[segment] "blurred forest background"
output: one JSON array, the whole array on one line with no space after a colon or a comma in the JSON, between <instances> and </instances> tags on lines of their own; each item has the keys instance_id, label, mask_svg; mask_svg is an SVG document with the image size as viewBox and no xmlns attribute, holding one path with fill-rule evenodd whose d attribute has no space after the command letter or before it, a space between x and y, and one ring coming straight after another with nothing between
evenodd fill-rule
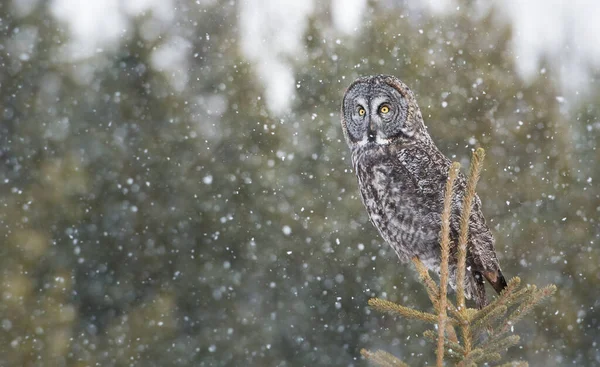
<instances>
[{"instance_id":1,"label":"blurred forest background","mask_svg":"<svg viewBox=\"0 0 600 367\"><path fill-rule=\"evenodd\" d=\"M514 331L523 336L522 347L509 350L510 358L528 360L532 366L600 365L600 252L598 248L600 203L600 86L595 65L575 55L592 43L573 44L553 36L565 29L572 31L592 22L573 18L567 27L552 26L526 37L529 24L503 7L500 1L487 5L464 0L436 7L413 1L308 1L134 0L127 1L17 0L0 2L0 366L363 366L359 348L384 349L416 365L431 364L434 356L421 335L423 325L380 315L366 306L373 295L422 309L430 305L412 267L401 265L370 224L360 199L339 123L340 100L345 88L358 75L384 73L399 76L415 91L432 137L445 154L467 166L473 147L485 147L488 155L478 192L495 236L504 273L541 286L555 282L559 290L554 297ZM558 43L557 53L534 58L532 49L549 40ZM554 16L568 12L559 7Z\"/></svg>"}]
</instances>

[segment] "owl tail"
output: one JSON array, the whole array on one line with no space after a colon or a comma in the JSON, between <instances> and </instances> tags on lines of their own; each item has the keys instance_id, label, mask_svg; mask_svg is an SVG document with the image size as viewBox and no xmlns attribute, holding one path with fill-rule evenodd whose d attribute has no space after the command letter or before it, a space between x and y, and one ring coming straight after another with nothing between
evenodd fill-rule
<instances>
[{"instance_id":1,"label":"owl tail","mask_svg":"<svg viewBox=\"0 0 600 367\"><path fill-rule=\"evenodd\" d=\"M507 283L500 269L499 268L497 272L493 271L486 271L482 272L482 273L487 280L492 286L499 295L503 289L507 286Z\"/></svg>"},{"instance_id":2,"label":"owl tail","mask_svg":"<svg viewBox=\"0 0 600 367\"><path fill-rule=\"evenodd\" d=\"M482 277L480 273L475 272L474 275L475 282L474 297L477 309L481 309L485 307L487 305L487 301L485 289L485 285Z\"/></svg>"}]
</instances>

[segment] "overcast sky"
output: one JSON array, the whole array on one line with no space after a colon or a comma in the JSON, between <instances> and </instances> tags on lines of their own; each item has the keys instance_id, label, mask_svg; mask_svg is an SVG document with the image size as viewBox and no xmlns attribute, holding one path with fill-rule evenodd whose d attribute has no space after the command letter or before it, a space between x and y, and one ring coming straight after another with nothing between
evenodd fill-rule
<instances>
[{"instance_id":1,"label":"overcast sky","mask_svg":"<svg viewBox=\"0 0 600 367\"><path fill-rule=\"evenodd\" d=\"M576 95L589 89L590 71L600 67L600 1L586 0L530 0L526 1L512 0L507 1L495 0L495 6L514 28L513 48L519 71L524 78L528 79L540 72L540 61L545 56L559 72L564 94ZM302 36L306 29L308 18L316 9L314 0L247 0L241 2L239 22L242 49L247 58L254 63L257 72L268 92L266 96L268 106L276 113L286 110L294 95L295 83L292 71L287 61L290 57L295 59L304 57ZM153 15L145 22L146 36L150 41L157 34L156 29L163 29L174 21L175 0L104 0L90 1L68 0L52 0L52 14L67 26L72 34L72 42L64 53L73 59L84 58L117 46L130 30L130 18L145 12ZM174 88L178 89L185 88L187 61L194 54L186 40L174 33L156 52L152 67L168 71ZM366 6L366 0L332 0L331 5L332 22L340 33L350 35L360 30L363 10ZM412 0L407 2L412 9L440 14L457 10L453 0ZM26 14L29 8L40 0L12 0L15 13ZM212 0L200 0L196 3L201 7Z\"/></svg>"}]
</instances>

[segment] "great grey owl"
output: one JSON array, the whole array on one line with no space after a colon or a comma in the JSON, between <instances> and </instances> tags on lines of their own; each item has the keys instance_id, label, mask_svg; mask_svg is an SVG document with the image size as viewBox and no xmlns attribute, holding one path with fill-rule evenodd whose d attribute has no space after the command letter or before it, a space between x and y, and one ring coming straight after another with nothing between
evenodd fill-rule
<instances>
[{"instance_id":1,"label":"great grey owl","mask_svg":"<svg viewBox=\"0 0 600 367\"><path fill-rule=\"evenodd\" d=\"M428 268L440 275L440 243L441 217L445 187L451 162L438 149L428 133L414 95L402 81L393 76L377 75L358 78L348 87L342 101L342 127L346 141L351 149L352 164L358 179L361 196L371 221L384 239L395 251L403 263L417 256ZM469 226L467 268L465 278L465 294L467 298L474 299L479 309L486 305L485 289L483 278L487 279L498 293L507 285L500 268L494 246L494 239L482 215L480 198L475 196ZM451 251L449 271L451 288L455 288L456 256L459 231L459 220L466 183L463 175L459 174L455 184L450 227Z\"/></svg>"}]
</instances>

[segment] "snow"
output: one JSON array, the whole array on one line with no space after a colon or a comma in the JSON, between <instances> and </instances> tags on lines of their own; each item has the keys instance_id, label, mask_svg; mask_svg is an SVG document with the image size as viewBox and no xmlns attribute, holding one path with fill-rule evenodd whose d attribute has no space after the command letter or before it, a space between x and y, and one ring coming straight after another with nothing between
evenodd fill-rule
<instances>
[{"instance_id":1,"label":"snow","mask_svg":"<svg viewBox=\"0 0 600 367\"><path fill-rule=\"evenodd\" d=\"M302 1L284 0L246 0L241 3L239 16L241 33L241 46L245 56L255 64L259 79L263 85L266 92L266 103L270 110L277 114L281 114L289 108L295 92L295 82L291 66L286 59L302 57L302 37L308 25L308 17L312 14L314 7L313 0Z\"/></svg>"},{"instance_id":2,"label":"snow","mask_svg":"<svg viewBox=\"0 0 600 367\"><path fill-rule=\"evenodd\" d=\"M591 289L598 286L598 146L600 130L599 95L596 71L600 68L599 5L582 1L479 2L467 3L452 0L388 1L162 0L72 1L9 0L0 21L6 30L0 37L3 71L0 75L0 235L3 239L0 265L1 328L6 346L0 354L8 361L78 360L83 364L120 365L361 365L359 348L384 349L409 360L411 365L425 365L432 349L422 337L421 325L385 317L366 306L369 298L378 297L427 311L428 300L412 267L402 263L374 229L364 209L340 125L340 97L357 75L386 72L403 78L415 93L430 134L443 153L468 169L470 152L480 145L488 152L478 190L486 218L493 232L504 274L539 286L556 282L560 293L513 330L523 338L522 347L509 352L534 365L592 365L599 360L597 302Z\"/></svg>"},{"instance_id":3,"label":"snow","mask_svg":"<svg viewBox=\"0 0 600 367\"><path fill-rule=\"evenodd\" d=\"M331 13L334 26L343 33L350 35L360 30L360 25L365 15L367 0L333 0L331 3ZM341 43L341 40L336 40L337 45Z\"/></svg>"}]
</instances>

